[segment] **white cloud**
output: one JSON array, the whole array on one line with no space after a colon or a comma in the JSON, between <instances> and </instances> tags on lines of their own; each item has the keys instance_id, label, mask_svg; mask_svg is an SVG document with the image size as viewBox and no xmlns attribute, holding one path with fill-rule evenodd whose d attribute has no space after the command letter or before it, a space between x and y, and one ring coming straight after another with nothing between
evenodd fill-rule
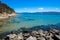
<instances>
[{"instance_id":1,"label":"white cloud","mask_svg":"<svg viewBox=\"0 0 60 40\"><path fill-rule=\"evenodd\" d=\"M58 11L56 12L60 11L60 8L19 8L14 10L17 12L43 12L54 11Z\"/></svg>"},{"instance_id":2,"label":"white cloud","mask_svg":"<svg viewBox=\"0 0 60 40\"><path fill-rule=\"evenodd\" d=\"M37 8L40 10L44 10L44 8Z\"/></svg>"}]
</instances>

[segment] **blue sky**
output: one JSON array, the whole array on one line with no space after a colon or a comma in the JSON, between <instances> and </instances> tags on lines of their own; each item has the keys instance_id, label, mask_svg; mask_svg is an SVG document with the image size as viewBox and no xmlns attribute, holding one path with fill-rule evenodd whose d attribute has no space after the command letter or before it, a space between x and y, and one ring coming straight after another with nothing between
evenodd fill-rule
<instances>
[{"instance_id":1,"label":"blue sky","mask_svg":"<svg viewBox=\"0 0 60 40\"><path fill-rule=\"evenodd\" d=\"M50 11L60 11L60 0L2 0L2 2L6 3L8 5L12 8L17 12L37 12Z\"/></svg>"}]
</instances>

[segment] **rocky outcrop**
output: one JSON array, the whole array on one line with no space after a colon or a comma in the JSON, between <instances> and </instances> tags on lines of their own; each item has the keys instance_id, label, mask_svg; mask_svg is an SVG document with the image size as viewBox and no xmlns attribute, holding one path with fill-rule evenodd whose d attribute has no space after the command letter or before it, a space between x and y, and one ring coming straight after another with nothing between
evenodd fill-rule
<instances>
[{"instance_id":1,"label":"rocky outcrop","mask_svg":"<svg viewBox=\"0 0 60 40\"><path fill-rule=\"evenodd\" d=\"M0 3L0 13L5 12L9 14L12 14L13 11L15 13L14 9L11 8L7 5L1 2Z\"/></svg>"},{"instance_id":2,"label":"rocky outcrop","mask_svg":"<svg viewBox=\"0 0 60 40\"><path fill-rule=\"evenodd\" d=\"M15 14L15 13L14 9L13 9L4 3L3 4L0 0L0 18L7 18L11 16L14 16Z\"/></svg>"}]
</instances>

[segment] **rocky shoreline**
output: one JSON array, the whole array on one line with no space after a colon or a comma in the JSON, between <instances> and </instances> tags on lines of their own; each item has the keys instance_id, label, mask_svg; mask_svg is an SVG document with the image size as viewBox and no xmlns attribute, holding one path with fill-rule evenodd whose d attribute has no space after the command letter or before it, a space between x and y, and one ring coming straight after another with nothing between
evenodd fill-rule
<instances>
[{"instance_id":1,"label":"rocky shoreline","mask_svg":"<svg viewBox=\"0 0 60 40\"><path fill-rule=\"evenodd\" d=\"M17 34L13 32L9 33L11 34L6 35L6 37L2 38L2 40L60 40L60 30L52 29L45 31L41 29L39 30L31 30L33 31L26 30L22 31L20 30L21 31ZM1 39L0 39L0 40L1 40Z\"/></svg>"},{"instance_id":2,"label":"rocky shoreline","mask_svg":"<svg viewBox=\"0 0 60 40\"><path fill-rule=\"evenodd\" d=\"M12 17L14 17L18 14L9 14L5 15L3 13L0 17L0 20L5 19Z\"/></svg>"}]
</instances>

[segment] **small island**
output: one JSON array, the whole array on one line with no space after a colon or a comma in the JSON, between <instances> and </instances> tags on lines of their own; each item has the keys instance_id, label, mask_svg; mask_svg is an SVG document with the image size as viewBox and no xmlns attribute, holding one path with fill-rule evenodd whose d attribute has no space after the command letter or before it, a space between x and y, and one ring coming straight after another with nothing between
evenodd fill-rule
<instances>
[{"instance_id":1,"label":"small island","mask_svg":"<svg viewBox=\"0 0 60 40\"><path fill-rule=\"evenodd\" d=\"M0 19L4 19L14 16L16 16L16 14L14 10L15 9L10 8L9 6L4 3L3 4L0 0Z\"/></svg>"}]
</instances>

